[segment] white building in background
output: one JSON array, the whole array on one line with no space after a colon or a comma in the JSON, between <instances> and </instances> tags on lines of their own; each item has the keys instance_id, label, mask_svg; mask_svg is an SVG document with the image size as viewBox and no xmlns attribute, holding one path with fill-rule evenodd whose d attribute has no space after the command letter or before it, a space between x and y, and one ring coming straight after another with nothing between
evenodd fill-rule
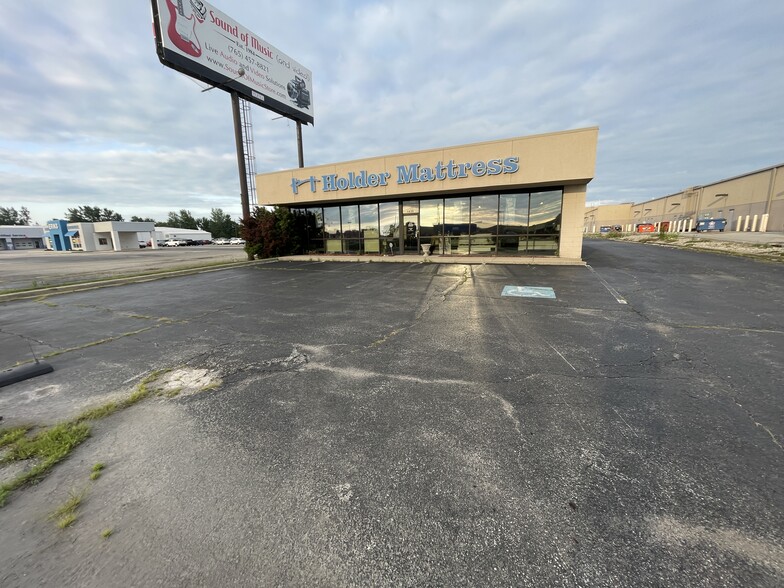
<instances>
[{"instance_id":1,"label":"white building in background","mask_svg":"<svg viewBox=\"0 0 784 588\"><path fill-rule=\"evenodd\" d=\"M44 234L45 227L35 226L0 225L0 251L5 250L18 250L45 249Z\"/></svg>"},{"instance_id":2,"label":"white building in background","mask_svg":"<svg viewBox=\"0 0 784 588\"><path fill-rule=\"evenodd\" d=\"M156 238L159 243L164 242L170 239L190 239L196 241L212 240L212 234L206 231L169 227L156 225L155 230Z\"/></svg>"}]
</instances>

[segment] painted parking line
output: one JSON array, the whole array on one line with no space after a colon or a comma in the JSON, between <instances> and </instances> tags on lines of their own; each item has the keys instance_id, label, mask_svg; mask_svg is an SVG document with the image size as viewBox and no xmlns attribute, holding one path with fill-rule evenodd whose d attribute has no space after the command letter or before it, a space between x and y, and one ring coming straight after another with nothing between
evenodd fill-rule
<instances>
[{"instance_id":1,"label":"painted parking line","mask_svg":"<svg viewBox=\"0 0 784 588\"><path fill-rule=\"evenodd\" d=\"M620 293L607 283L590 265L586 264L586 266L593 274L605 287L616 300L620 304L628 304L626 300L620 295Z\"/></svg>"},{"instance_id":2,"label":"painted parking line","mask_svg":"<svg viewBox=\"0 0 784 588\"><path fill-rule=\"evenodd\" d=\"M506 285L503 289L501 296L524 297L533 298L556 299L556 296L553 288L547 287L523 286L518 286Z\"/></svg>"}]
</instances>

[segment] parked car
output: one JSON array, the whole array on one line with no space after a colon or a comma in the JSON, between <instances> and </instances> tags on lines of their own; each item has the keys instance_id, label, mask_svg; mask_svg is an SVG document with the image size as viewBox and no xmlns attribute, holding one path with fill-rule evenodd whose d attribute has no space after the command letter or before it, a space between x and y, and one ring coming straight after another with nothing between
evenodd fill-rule
<instances>
[{"instance_id":1,"label":"parked car","mask_svg":"<svg viewBox=\"0 0 784 588\"><path fill-rule=\"evenodd\" d=\"M184 240L180 239L170 239L165 242L165 246L168 247L173 247L186 246L187 244L188 243Z\"/></svg>"},{"instance_id":2,"label":"parked car","mask_svg":"<svg viewBox=\"0 0 784 588\"><path fill-rule=\"evenodd\" d=\"M147 247L147 243L145 241L139 240L138 242L140 250Z\"/></svg>"},{"instance_id":3,"label":"parked car","mask_svg":"<svg viewBox=\"0 0 784 588\"><path fill-rule=\"evenodd\" d=\"M230 240L226 238L218 238L214 240L213 239L213 244L220 245L225 245L229 244Z\"/></svg>"},{"instance_id":4,"label":"parked car","mask_svg":"<svg viewBox=\"0 0 784 588\"><path fill-rule=\"evenodd\" d=\"M229 244L234 245L243 245L247 242L243 239L238 237L234 237L229 240Z\"/></svg>"}]
</instances>

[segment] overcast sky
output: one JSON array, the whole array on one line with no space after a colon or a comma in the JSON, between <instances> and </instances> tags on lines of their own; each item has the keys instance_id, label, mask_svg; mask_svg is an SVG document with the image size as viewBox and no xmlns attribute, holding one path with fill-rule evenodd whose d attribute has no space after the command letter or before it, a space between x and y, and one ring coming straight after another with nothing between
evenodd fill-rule
<instances>
[{"instance_id":1,"label":"overcast sky","mask_svg":"<svg viewBox=\"0 0 784 588\"><path fill-rule=\"evenodd\" d=\"M303 127L305 163L310 165L599 125L598 167L587 197L590 202L641 201L784 162L784 3L780 0L641 0L633 2L611 0L383 1L213 0L213 5L314 72L314 126ZM237 218L241 213L230 99L221 89L202 93L200 84L161 65L155 53L149 1L31 0L3 3L0 23L0 206L28 207L37 223L65 215L66 208L87 205L111 208L128 218L134 215L164 220L168 212L186 209L201 217L217 206ZM295 123L253 105L252 110L257 172L297 167Z\"/></svg>"}]
</instances>

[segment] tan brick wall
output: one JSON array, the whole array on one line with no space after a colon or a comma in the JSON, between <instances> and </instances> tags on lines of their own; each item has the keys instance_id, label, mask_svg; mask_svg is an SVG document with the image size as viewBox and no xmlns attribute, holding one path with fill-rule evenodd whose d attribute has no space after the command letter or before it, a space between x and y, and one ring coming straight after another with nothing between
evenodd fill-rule
<instances>
[{"instance_id":1,"label":"tan brick wall","mask_svg":"<svg viewBox=\"0 0 784 588\"><path fill-rule=\"evenodd\" d=\"M560 258L581 259L582 251L583 229L586 195L587 185L566 186L564 190L562 210L562 220L559 253Z\"/></svg>"}]
</instances>

